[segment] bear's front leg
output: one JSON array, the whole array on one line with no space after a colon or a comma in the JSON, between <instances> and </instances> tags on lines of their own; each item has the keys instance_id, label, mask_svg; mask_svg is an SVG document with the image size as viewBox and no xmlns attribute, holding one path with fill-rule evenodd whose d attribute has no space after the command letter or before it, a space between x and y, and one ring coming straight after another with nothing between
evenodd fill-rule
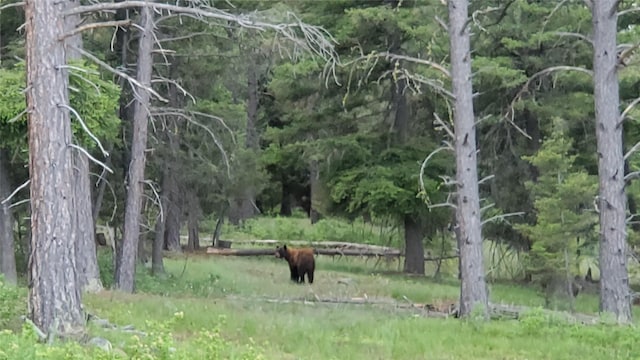
<instances>
[{"instance_id":1,"label":"bear's front leg","mask_svg":"<svg viewBox=\"0 0 640 360\"><path fill-rule=\"evenodd\" d=\"M291 281L296 282L298 282L299 277L297 267L295 266L290 266L290 269Z\"/></svg>"}]
</instances>

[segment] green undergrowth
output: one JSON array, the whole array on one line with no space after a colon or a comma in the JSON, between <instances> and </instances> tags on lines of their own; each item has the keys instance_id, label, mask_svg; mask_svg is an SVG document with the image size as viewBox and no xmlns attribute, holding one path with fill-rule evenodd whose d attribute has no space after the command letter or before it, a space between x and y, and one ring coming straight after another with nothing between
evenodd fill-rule
<instances>
[{"instance_id":1,"label":"green undergrowth","mask_svg":"<svg viewBox=\"0 0 640 360\"><path fill-rule=\"evenodd\" d=\"M324 218L312 225L307 217L301 215L290 217L258 217L246 220L242 226L236 226L226 223L222 227L222 238L234 240L257 239L261 240L274 239L285 241L297 240L318 241L328 240L380 245L398 247L401 239L400 235L394 227L386 224L382 221L376 224L366 223L361 219L348 222L341 219ZM210 219L201 223L201 231L211 234L215 226L215 219Z\"/></svg>"},{"instance_id":2,"label":"green undergrowth","mask_svg":"<svg viewBox=\"0 0 640 360\"><path fill-rule=\"evenodd\" d=\"M141 267L137 275L137 294L125 294L110 290L83 296L86 310L119 326L130 325L147 336L90 325L90 337L98 336L109 340L115 350L107 352L86 344L71 343L39 344L29 329L0 332L0 359L314 359L631 359L640 357L640 333L631 327L570 325L537 309L545 302L540 294L529 288L506 283L489 285L492 301L532 306L532 310L520 319L483 322L472 320L424 318L418 313L392 305L372 304L318 303L323 299L343 300L365 298L386 304L429 303L457 301L460 283L450 274L439 279L407 277L397 273L381 272L362 260L340 260L319 256L317 260L316 280L313 285L300 285L289 282L289 269L284 261L270 257L234 258L190 254L165 260L166 276L151 277L147 268ZM2 319L14 319L24 313L25 289L2 285L0 289ZM595 296L581 294L576 301L577 311L595 314L599 305ZM108 253L100 253L103 276L109 279L112 275ZM344 272L345 266L359 270L354 272Z\"/></svg>"}]
</instances>

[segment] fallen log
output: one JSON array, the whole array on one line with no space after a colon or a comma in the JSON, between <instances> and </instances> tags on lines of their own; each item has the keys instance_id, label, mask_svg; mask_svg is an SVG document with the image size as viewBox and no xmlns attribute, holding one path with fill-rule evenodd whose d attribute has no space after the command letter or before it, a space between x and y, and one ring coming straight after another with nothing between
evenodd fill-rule
<instances>
[{"instance_id":1,"label":"fallen log","mask_svg":"<svg viewBox=\"0 0 640 360\"><path fill-rule=\"evenodd\" d=\"M399 250L395 249L386 251L382 251L347 249L330 249L317 248L313 250L317 255L338 256L351 256L368 257L391 258L398 258L404 255ZM208 247L206 253L211 255L232 256L273 256L276 250L267 248L243 249L228 249ZM452 259L457 258L457 255L434 258L425 256L424 261L439 261L445 259Z\"/></svg>"},{"instance_id":2,"label":"fallen log","mask_svg":"<svg viewBox=\"0 0 640 360\"><path fill-rule=\"evenodd\" d=\"M331 248L356 249L382 251L393 251L398 249L390 247L375 245L356 243L336 241L316 241L294 240L287 241L283 240L224 240L236 244L265 245L277 246L276 245L284 244L303 247L306 246L318 248Z\"/></svg>"}]
</instances>

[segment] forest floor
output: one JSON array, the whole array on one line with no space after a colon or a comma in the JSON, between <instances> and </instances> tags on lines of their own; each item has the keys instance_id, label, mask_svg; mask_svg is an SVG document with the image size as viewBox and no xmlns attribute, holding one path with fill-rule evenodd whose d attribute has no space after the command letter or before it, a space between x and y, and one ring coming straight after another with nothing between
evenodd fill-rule
<instances>
[{"instance_id":1,"label":"forest floor","mask_svg":"<svg viewBox=\"0 0 640 360\"><path fill-rule=\"evenodd\" d=\"M89 312L118 325L132 325L143 332L151 323L172 319L171 331L178 347L202 346L195 341L196 334L204 329L218 329L222 337L238 349L252 349L248 358L285 359L580 359L635 359L640 357L640 335L633 328L604 325L574 325L546 316L535 310L518 320L495 320L488 322L450 318L430 318L417 311L393 305L412 303L444 304L457 301L460 286L454 277L440 279L409 277L393 272L396 266L380 267L356 258L318 257L314 285L290 283L288 266L284 261L270 257L226 257L197 254L186 254L165 259L167 274L163 279L151 277L144 268L138 273L136 294L130 295L110 291L84 296L84 303ZM507 284L490 284L491 302L541 307L545 299L533 289ZM599 309L597 296L580 294L576 300L576 311L593 314ZM132 341L131 334L93 329L116 345ZM319 299L345 300L366 299L369 303L318 302ZM640 311L634 308L635 319L640 318ZM236 358L232 353L222 358Z\"/></svg>"}]
</instances>

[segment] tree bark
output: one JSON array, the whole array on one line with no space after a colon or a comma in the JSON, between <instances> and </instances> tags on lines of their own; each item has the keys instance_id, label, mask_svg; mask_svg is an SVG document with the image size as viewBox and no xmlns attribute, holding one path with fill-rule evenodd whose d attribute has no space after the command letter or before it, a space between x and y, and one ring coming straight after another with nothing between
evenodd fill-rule
<instances>
[{"instance_id":1,"label":"tree bark","mask_svg":"<svg viewBox=\"0 0 640 360\"><path fill-rule=\"evenodd\" d=\"M168 172L166 186L162 191L166 191L167 201L166 207L164 207L165 222L164 245L165 250L176 252L181 252L182 250L180 243L181 213L181 207L179 203L180 199L180 195L178 192L178 186L174 177Z\"/></svg>"},{"instance_id":2,"label":"tree bark","mask_svg":"<svg viewBox=\"0 0 640 360\"><path fill-rule=\"evenodd\" d=\"M191 251L197 250L200 248L199 237L199 231L198 227L199 223L199 219L202 212L199 205L197 197L193 192L189 192L188 197L188 209L187 220L188 238L187 249Z\"/></svg>"},{"instance_id":3,"label":"tree bark","mask_svg":"<svg viewBox=\"0 0 640 360\"><path fill-rule=\"evenodd\" d=\"M423 238L424 236L421 225L410 216L405 216L404 220L405 242L405 254L404 273L423 275L425 274L424 255Z\"/></svg>"},{"instance_id":4,"label":"tree bark","mask_svg":"<svg viewBox=\"0 0 640 360\"><path fill-rule=\"evenodd\" d=\"M616 67L618 62L616 49L617 45L617 0L599 0L592 3L592 12L594 56L593 60L594 76L594 91L599 178L599 199L598 203L600 222L600 311L614 313L619 323L630 323L632 318L631 309L631 301L627 268L626 233L626 225L625 221L626 207L624 176L624 161L622 149L623 127L620 123L619 98L619 88Z\"/></svg>"},{"instance_id":5,"label":"tree bark","mask_svg":"<svg viewBox=\"0 0 640 360\"><path fill-rule=\"evenodd\" d=\"M73 197L73 150L71 146L71 133L69 109L68 74L65 68L65 53L63 39L65 28L64 12L68 4L53 0L25 0L27 67L27 86L26 91L28 114L30 193L32 208L31 224L32 234L31 252L29 262L29 295L28 300L29 316L36 326L46 333L52 333L64 336L77 335L84 332L85 319L81 304L81 292L78 282L76 267Z\"/></svg>"},{"instance_id":6,"label":"tree bark","mask_svg":"<svg viewBox=\"0 0 640 360\"><path fill-rule=\"evenodd\" d=\"M92 213L91 194L91 188L89 174L89 160L86 155L76 151L74 155L74 175L75 181L73 185L74 197L75 202L74 217L76 236L76 266L78 274L79 287L84 291L91 292L96 292L103 289L98 266L95 237L95 231Z\"/></svg>"},{"instance_id":7,"label":"tree bark","mask_svg":"<svg viewBox=\"0 0 640 360\"><path fill-rule=\"evenodd\" d=\"M476 133L472 94L470 39L468 21L468 0L448 0L452 84L455 99L454 108L454 116L456 167L458 225L460 233L461 291L460 298L460 317L469 316L475 308L479 307L485 318L488 318L488 301L483 260L477 165Z\"/></svg>"},{"instance_id":8,"label":"tree bark","mask_svg":"<svg viewBox=\"0 0 640 360\"><path fill-rule=\"evenodd\" d=\"M148 110L150 106L150 94L145 88L138 88L135 103L131 155L131 160L128 171L127 185L128 189L125 207L125 220L122 244L122 253L116 276L116 287L120 290L127 292L134 292L135 283L136 255L140 232L140 219L142 202L144 174L146 161L146 156L145 152L147 143L148 119ZM153 10L144 6L141 10L141 23L143 31L140 35L137 66L137 81L147 87L151 86L153 38Z\"/></svg>"},{"instance_id":9,"label":"tree bark","mask_svg":"<svg viewBox=\"0 0 640 360\"><path fill-rule=\"evenodd\" d=\"M322 201L322 194L320 181L320 174L319 165L317 160L311 160L309 168L310 180L309 178L310 190L310 208L309 215L311 224L315 224L321 219L322 215L320 210Z\"/></svg>"},{"instance_id":10,"label":"tree bark","mask_svg":"<svg viewBox=\"0 0 640 360\"><path fill-rule=\"evenodd\" d=\"M152 275L157 276L164 274L165 272L163 261L164 230L164 222L165 218L162 218L158 215L155 226L155 230L154 239L152 247Z\"/></svg>"},{"instance_id":11,"label":"tree bark","mask_svg":"<svg viewBox=\"0 0 640 360\"><path fill-rule=\"evenodd\" d=\"M3 275L6 282L12 284L17 284L17 274L15 256L14 237L13 226L14 222L13 213L10 206L12 202L8 201L0 204L0 271ZM0 203L4 201L12 192L11 185L9 178L9 161L7 151L0 148Z\"/></svg>"},{"instance_id":12,"label":"tree bark","mask_svg":"<svg viewBox=\"0 0 640 360\"><path fill-rule=\"evenodd\" d=\"M74 207L74 231L76 231L76 262L79 285L83 291L94 292L100 291L103 287L101 282L96 252L94 222L92 213L89 158L82 152L76 150L73 157L75 181L73 185ZM65 39L66 55L66 61L81 59L81 54L72 48L83 48L82 34L78 33ZM79 15L74 15L65 17L65 26L67 32L74 30L83 21ZM68 0L67 6L71 8L81 5L78 0Z\"/></svg>"}]
</instances>

